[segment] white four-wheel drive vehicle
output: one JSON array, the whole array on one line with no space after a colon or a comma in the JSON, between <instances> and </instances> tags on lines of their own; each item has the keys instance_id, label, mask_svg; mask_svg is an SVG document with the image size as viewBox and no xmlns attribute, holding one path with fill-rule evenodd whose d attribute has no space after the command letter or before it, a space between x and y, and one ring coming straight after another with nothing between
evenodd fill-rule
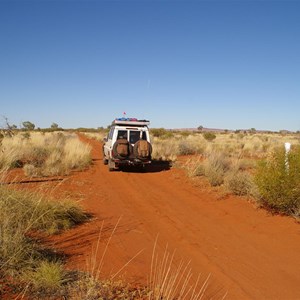
<instances>
[{"instance_id":1,"label":"white four-wheel drive vehicle","mask_svg":"<svg viewBox=\"0 0 300 300\"><path fill-rule=\"evenodd\" d=\"M139 166L143 167L151 162L152 147L150 142L150 138L148 126L150 122L146 120L140 120L133 118L118 118L113 121L109 132L107 138L104 139L103 154L103 162L108 165L110 171L117 169L121 166L128 165Z\"/></svg>"}]
</instances>

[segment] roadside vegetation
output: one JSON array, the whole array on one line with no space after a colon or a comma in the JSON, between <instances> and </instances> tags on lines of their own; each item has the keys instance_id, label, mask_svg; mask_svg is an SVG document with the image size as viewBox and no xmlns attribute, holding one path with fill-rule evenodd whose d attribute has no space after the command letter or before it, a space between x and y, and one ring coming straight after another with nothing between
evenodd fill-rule
<instances>
[{"instance_id":1,"label":"roadside vegetation","mask_svg":"<svg viewBox=\"0 0 300 300\"><path fill-rule=\"evenodd\" d=\"M5 295L5 291L9 286L9 296L16 294L20 295L24 293L28 295L37 295L42 292L44 295L48 295L60 293L65 285L72 280L71 273L65 270L63 266L64 257L52 249L45 248L40 241L39 236L56 234L88 220L88 216L79 206L76 202L63 200L58 202L47 198L35 192L13 190L10 186L1 186L0 187L0 276L1 282L6 282L6 286L0 283L0 298Z\"/></svg>"},{"instance_id":2,"label":"roadside vegetation","mask_svg":"<svg viewBox=\"0 0 300 300\"><path fill-rule=\"evenodd\" d=\"M282 146L285 142L289 142L293 145L300 145L300 134L292 134L286 135L278 133L243 133L239 132L233 133L192 132L184 131L170 131L163 129L150 130L152 136L153 150L155 159L164 159L176 161L177 156L197 154L202 155L216 151L221 152L230 157L239 157L251 159L257 159L266 158L269 152L278 147Z\"/></svg>"},{"instance_id":3,"label":"roadside vegetation","mask_svg":"<svg viewBox=\"0 0 300 300\"><path fill-rule=\"evenodd\" d=\"M80 133L82 133L86 136L91 139L94 139L100 142L103 142L103 140L107 135L108 131L106 130L99 130L101 131L93 132L80 131Z\"/></svg>"},{"instance_id":4,"label":"roadside vegetation","mask_svg":"<svg viewBox=\"0 0 300 300\"><path fill-rule=\"evenodd\" d=\"M298 220L300 216L300 147L298 146L293 148L287 155L282 147L270 154L267 160L261 161L258 166L255 176L255 182L258 188L259 194L258 200L261 205L273 212L277 212L289 215L294 215Z\"/></svg>"},{"instance_id":5,"label":"roadside vegetation","mask_svg":"<svg viewBox=\"0 0 300 300\"><path fill-rule=\"evenodd\" d=\"M9 135L2 137L0 145L0 170L8 170L14 168L23 168L25 175L34 177L64 175L68 174L73 170L82 170L89 166L91 162L91 147L88 145L80 141L78 137L75 133L56 132L33 132L27 131L25 132L19 132L10 136Z\"/></svg>"},{"instance_id":6,"label":"roadside vegetation","mask_svg":"<svg viewBox=\"0 0 300 300\"><path fill-rule=\"evenodd\" d=\"M182 168L186 170L188 176L193 178L202 177L213 187L219 187L223 189L223 192L246 197L252 201L272 212L294 216L298 219L300 215L300 138L299 134L282 135L278 134L236 133L232 134L215 134L215 137L205 138L204 134L194 134L172 137L170 141L173 150L172 154L176 161L177 156L188 155L187 159L180 160L178 165ZM283 146L285 142L291 143L292 149L287 155ZM164 138L157 142L163 142ZM168 158L172 159L171 154Z\"/></svg>"}]
</instances>

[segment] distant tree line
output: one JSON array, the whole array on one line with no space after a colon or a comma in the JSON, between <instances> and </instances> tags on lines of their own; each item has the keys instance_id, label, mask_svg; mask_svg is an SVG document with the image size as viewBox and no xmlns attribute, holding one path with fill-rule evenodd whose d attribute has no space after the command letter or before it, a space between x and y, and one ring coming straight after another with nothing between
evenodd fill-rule
<instances>
[{"instance_id":1,"label":"distant tree line","mask_svg":"<svg viewBox=\"0 0 300 300\"><path fill-rule=\"evenodd\" d=\"M44 132L63 131L68 130L66 131L87 132L99 132L108 131L108 128L101 127L95 128L87 128L83 127L75 128L65 129L61 127L55 122L54 122L47 128L43 128L37 127L34 123L30 121L23 121L19 127L17 125L9 123L8 118L4 117L5 123L5 127L4 125L1 130L1 127L0 129L3 135L13 135L14 132L22 131L23 132L35 131Z\"/></svg>"}]
</instances>

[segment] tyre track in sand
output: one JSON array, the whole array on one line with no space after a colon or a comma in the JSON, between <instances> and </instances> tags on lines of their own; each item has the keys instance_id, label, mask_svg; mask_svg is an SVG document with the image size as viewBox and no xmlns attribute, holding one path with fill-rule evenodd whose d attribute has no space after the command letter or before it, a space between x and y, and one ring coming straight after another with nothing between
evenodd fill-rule
<instances>
[{"instance_id":1,"label":"tyre track in sand","mask_svg":"<svg viewBox=\"0 0 300 300\"><path fill-rule=\"evenodd\" d=\"M96 257L97 262L101 262L102 252L95 253L98 237L101 230L100 249L104 248L114 227L121 218L107 251L101 271L104 275L115 274L131 259L137 255L121 272L125 279L135 283L146 283L150 268L152 252L155 240L158 236L158 248L161 253L167 247L170 252L176 251L175 256L177 264L181 260L189 262L195 279L200 272L203 281L211 273L210 283L206 294L207 298L218 299L228 292L227 299L300 299L300 226L292 218L270 215L263 210L256 209L244 200L235 196L220 200L216 193L194 187L182 170L174 168L167 170L155 170L143 173L126 171L110 172L102 162L101 143L81 137L93 147L93 166L87 171L75 173L55 189L60 193L68 193L72 196L81 200L85 209L93 214L94 220L49 240L51 244L68 255L68 267L86 270L87 262L91 257Z\"/></svg>"}]
</instances>

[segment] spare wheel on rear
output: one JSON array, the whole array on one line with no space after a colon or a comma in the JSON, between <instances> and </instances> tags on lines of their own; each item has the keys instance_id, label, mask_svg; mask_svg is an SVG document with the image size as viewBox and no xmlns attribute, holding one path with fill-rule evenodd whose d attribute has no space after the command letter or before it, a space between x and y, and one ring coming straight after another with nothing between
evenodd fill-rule
<instances>
[{"instance_id":1,"label":"spare wheel on rear","mask_svg":"<svg viewBox=\"0 0 300 300\"><path fill-rule=\"evenodd\" d=\"M113 157L115 158L122 159L120 160L128 158L131 152L131 147L132 147L126 139L120 139L116 141L113 146Z\"/></svg>"},{"instance_id":2,"label":"spare wheel on rear","mask_svg":"<svg viewBox=\"0 0 300 300\"><path fill-rule=\"evenodd\" d=\"M140 139L142 140L139 140L134 144L133 151L135 157L140 159L143 160L150 159L152 151L152 146L148 141L144 140Z\"/></svg>"}]
</instances>

